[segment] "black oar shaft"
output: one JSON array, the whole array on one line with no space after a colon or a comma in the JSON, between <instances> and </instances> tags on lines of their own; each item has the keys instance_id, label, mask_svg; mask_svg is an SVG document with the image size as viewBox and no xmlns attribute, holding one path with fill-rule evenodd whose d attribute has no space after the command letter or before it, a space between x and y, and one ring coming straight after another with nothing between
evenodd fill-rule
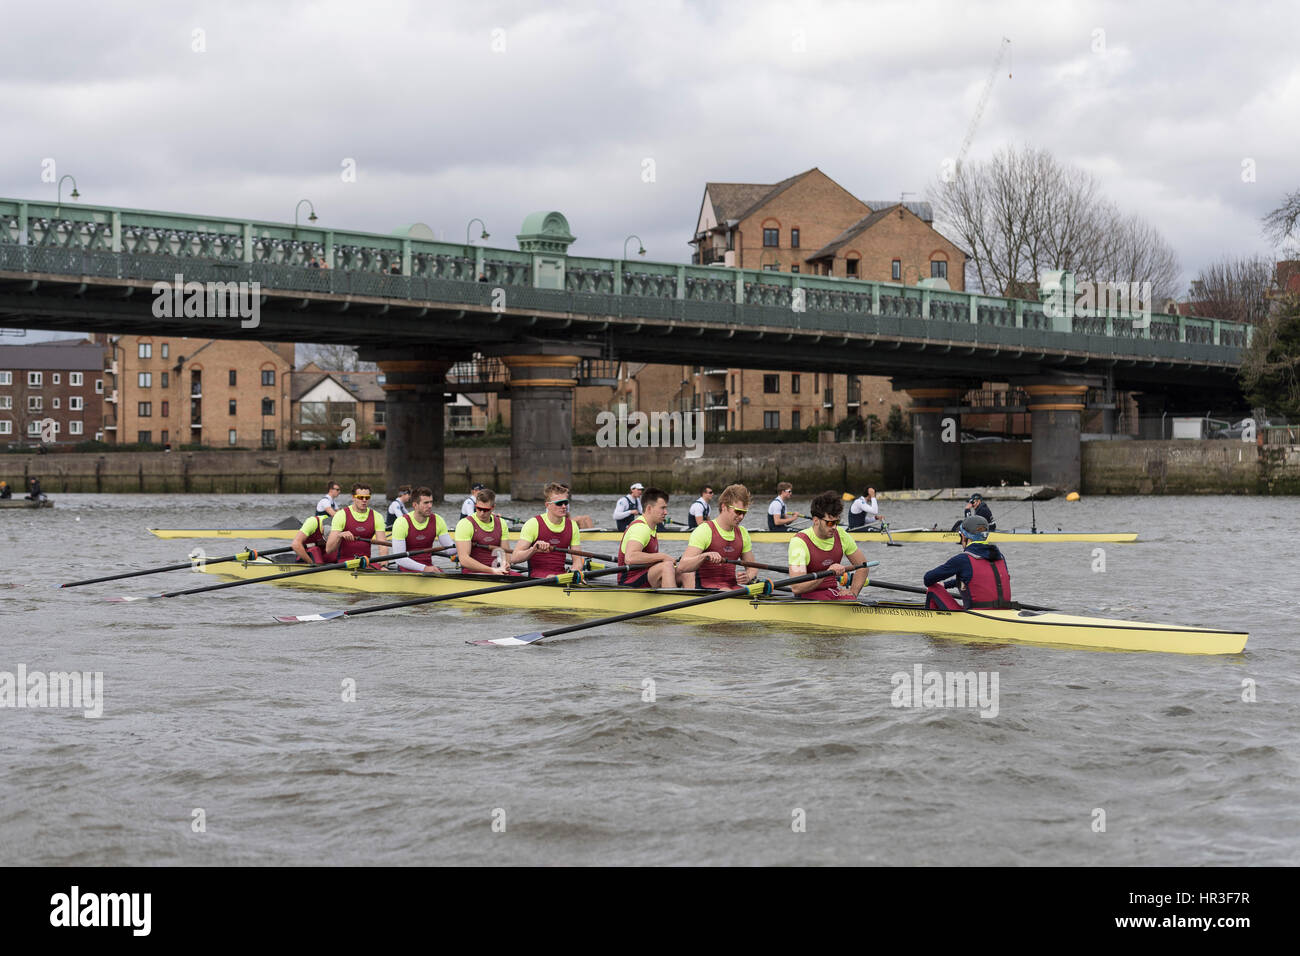
<instances>
[{"instance_id":1,"label":"black oar shaft","mask_svg":"<svg viewBox=\"0 0 1300 956\"><path fill-rule=\"evenodd\" d=\"M355 559L347 561L315 566L282 573L234 581L163 593L161 597L175 597L270 581L280 580L293 577L318 573L329 570L346 569ZM383 556L382 561L431 552L432 548L427 548Z\"/></svg>"},{"instance_id":2,"label":"black oar shaft","mask_svg":"<svg viewBox=\"0 0 1300 956\"><path fill-rule=\"evenodd\" d=\"M415 606L468 597L473 597L540 585L557 583L558 579L572 575L573 571L544 578L530 579L450 594L429 596L357 609L343 611L344 616L351 617L363 614ZM583 574L587 578L599 577L628 570L625 566Z\"/></svg>"},{"instance_id":3,"label":"black oar shaft","mask_svg":"<svg viewBox=\"0 0 1300 956\"><path fill-rule=\"evenodd\" d=\"M122 573L61 584L59 588L66 588L164 572L193 568L195 561L166 566ZM283 547L269 550L248 550L234 555L202 560L204 566L234 561L241 561L262 556L277 554L291 551L293 547Z\"/></svg>"}]
</instances>

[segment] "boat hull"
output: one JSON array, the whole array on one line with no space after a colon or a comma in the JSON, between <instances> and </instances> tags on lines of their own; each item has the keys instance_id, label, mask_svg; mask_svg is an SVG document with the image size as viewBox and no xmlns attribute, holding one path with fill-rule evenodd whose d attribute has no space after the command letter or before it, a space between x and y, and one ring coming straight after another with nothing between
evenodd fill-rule
<instances>
[{"instance_id":1,"label":"boat hull","mask_svg":"<svg viewBox=\"0 0 1300 956\"><path fill-rule=\"evenodd\" d=\"M1233 654L1244 650L1247 633L1057 614L1010 610L942 611L904 603L823 602L773 596L768 598L736 598L665 613L683 618L769 628L808 628L853 633L913 633L983 642L1031 644L1074 648L1202 654ZM569 587L546 585L475 597L471 592L502 582L486 576L424 575L391 572L334 570L283 580L284 584L312 589L426 596L460 594L459 601L524 610L573 612L595 617L669 605L702 592L623 588L597 583ZM243 564L222 564L203 569L209 573L244 580L285 571L285 565L262 561Z\"/></svg>"},{"instance_id":2,"label":"boat hull","mask_svg":"<svg viewBox=\"0 0 1300 956\"><path fill-rule=\"evenodd\" d=\"M37 508L51 508L55 505L52 499L44 499L35 501L14 498L12 499L0 499L0 508L6 509Z\"/></svg>"}]
</instances>

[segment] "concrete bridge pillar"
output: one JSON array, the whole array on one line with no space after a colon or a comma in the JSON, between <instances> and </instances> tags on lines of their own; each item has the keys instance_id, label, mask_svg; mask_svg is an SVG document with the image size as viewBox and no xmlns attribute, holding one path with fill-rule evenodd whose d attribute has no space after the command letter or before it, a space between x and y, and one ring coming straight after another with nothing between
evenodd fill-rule
<instances>
[{"instance_id":1,"label":"concrete bridge pillar","mask_svg":"<svg viewBox=\"0 0 1300 956\"><path fill-rule=\"evenodd\" d=\"M452 363L444 357L434 358L433 352L445 357L445 350L411 348L398 350L364 350L363 359L377 362L384 374L386 421L385 452L385 494L391 498L401 484L426 485L432 490L436 508L444 493L444 409L447 372Z\"/></svg>"},{"instance_id":2,"label":"concrete bridge pillar","mask_svg":"<svg viewBox=\"0 0 1300 956\"><path fill-rule=\"evenodd\" d=\"M1046 380L1040 378L1021 385L1029 398L1028 406L1031 417L1031 482L1057 488L1067 492L1078 490L1081 478L1080 449L1081 424L1089 383L1078 378Z\"/></svg>"},{"instance_id":3,"label":"concrete bridge pillar","mask_svg":"<svg viewBox=\"0 0 1300 956\"><path fill-rule=\"evenodd\" d=\"M905 388L912 400L911 412L913 431L913 485L917 488L933 488L956 487L961 486L961 416L945 410L959 405L969 386L963 384L929 385Z\"/></svg>"}]
</instances>

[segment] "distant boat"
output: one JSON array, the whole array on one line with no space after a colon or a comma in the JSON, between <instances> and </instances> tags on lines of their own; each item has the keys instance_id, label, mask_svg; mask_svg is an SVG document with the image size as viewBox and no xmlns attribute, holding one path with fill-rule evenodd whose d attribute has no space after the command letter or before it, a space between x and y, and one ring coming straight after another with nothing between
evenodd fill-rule
<instances>
[{"instance_id":1,"label":"distant boat","mask_svg":"<svg viewBox=\"0 0 1300 956\"><path fill-rule=\"evenodd\" d=\"M0 508L52 508L54 504L53 500L47 498L45 499L34 501L23 498L14 498L10 499L0 499Z\"/></svg>"}]
</instances>

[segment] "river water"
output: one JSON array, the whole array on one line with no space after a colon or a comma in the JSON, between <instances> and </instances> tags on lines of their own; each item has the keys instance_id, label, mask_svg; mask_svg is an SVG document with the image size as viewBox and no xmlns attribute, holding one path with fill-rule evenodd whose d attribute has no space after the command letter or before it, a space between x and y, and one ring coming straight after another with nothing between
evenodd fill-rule
<instances>
[{"instance_id":1,"label":"river water","mask_svg":"<svg viewBox=\"0 0 1300 956\"><path fill-rule=\"evenodd\" d=\"M270 617L385 600L262 584L136 605L105 603L104 597L211 583L215 578L179 573L58 591L57 582L183 560L196 543L218 556L239 550L232 541L158 541L145 527L258 527L307 510L305 497L58 495L53 511L0 511L0 672L102 671L102 718L65 708L0 708L0 859L9 864L1134 864L1138 865L1293 864L1300 862L1300 683L1295 650L1300 511L1295 498L1100 498L1037 505L1039 527L1141 532L1137 545L1022 545L1007 551L1017 598L1073 611L1250 630L1246 652L1223 657L1076 651L883 634L850 635L710 626L654 617L515 649L468 646L466 640L540 630L538 615L444 604L329 623L279 626ZM894 676L915 669L997 675L997 709L893 707ZM915 583L954 550L949 545L869 546L880 580ZM954 503L888 505L895 526L949 526L961 513ZM1001 527L1029 525L1028 505L992 503ZM579 498L576 510L607 520L613 498ZM760 545L759 560L783 561L782 545ZM575 619L549 614L547 627Z\"/></svg>"}]
</instances>

